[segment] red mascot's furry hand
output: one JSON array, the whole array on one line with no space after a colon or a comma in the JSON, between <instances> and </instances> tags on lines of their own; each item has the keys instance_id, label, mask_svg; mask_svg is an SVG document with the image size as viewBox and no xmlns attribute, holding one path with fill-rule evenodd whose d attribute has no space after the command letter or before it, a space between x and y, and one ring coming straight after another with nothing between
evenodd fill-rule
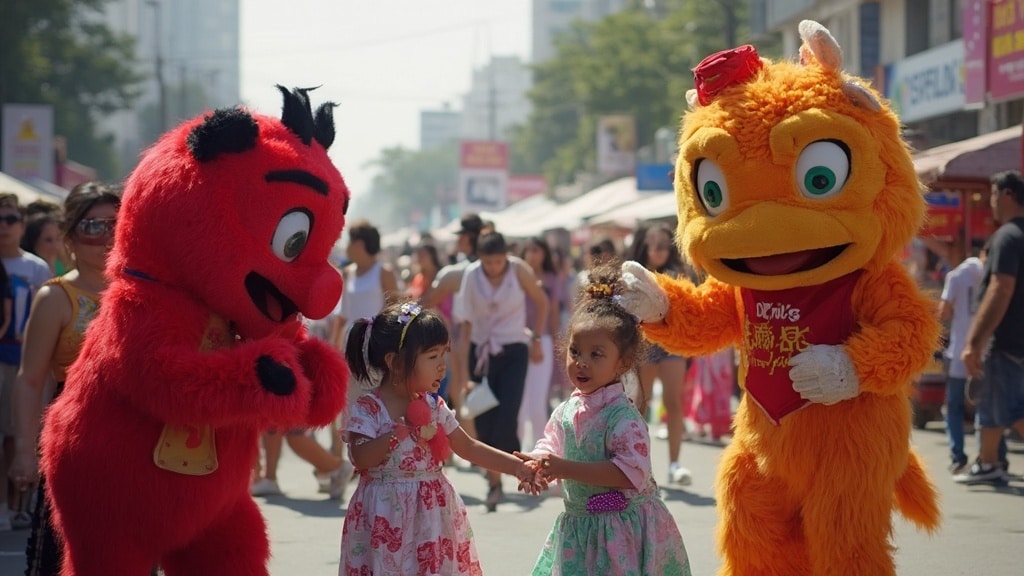
<instances>
[{"instance_id":1,"label":"red mascot's furry hand","mask_svg":"<svg viewBox=\"0 0 1024 576\"><path fill-rule=\"evenodd\" d=\"M247 489L261 431L269 427L325 426L343 407L349 372L337 351L305 335L299 315L322 318L336 305L342 289L341 275L326 260L342 229L350 192L325 152L335 137L330 103L312 112L306 90L280 88L285 101L281 120L236 108L219 110L173 129L148 151L127 182L107 274L112 280L62 394L47 413L42 441L42 461L57 524L64 537L64 576L145 575L158 563L168 575L266 575L269 550L265 524Z\"/></svg>"}]
</instances>

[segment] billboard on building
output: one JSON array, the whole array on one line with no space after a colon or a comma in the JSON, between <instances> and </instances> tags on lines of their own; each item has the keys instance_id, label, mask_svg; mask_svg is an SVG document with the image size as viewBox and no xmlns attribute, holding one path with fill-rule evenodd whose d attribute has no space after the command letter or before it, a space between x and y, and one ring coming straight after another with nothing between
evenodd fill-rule
<instances>
[{"instance_id":1,"label":"billboard on building","mask_svg":"<svg viewBox=\"0 0 1024 576\"><path fill-rule=\"evenodd\" d=\"M913 122L961 110L965 108L964 73L964 44L962 38L894 63L886 68L885 95L890 100L895 111L903 122Z\"/></svg>"},{"instance_id":2,"label":"billboard on building","mask_svg":"<svg viewBox=\"0 0 1024 576\"><path fill-rule=\"evenodd\" d=\"M961 20L964 46L964 90L966 106L973 108L983 106L985 101L986 85L986 65L988 30L988 0L964 0Z\"/></svg>"},{"instance_id":3,"label":"billboard on building","mask_svg":"<svg viewBox=\"0 0 1024 576\"><path fill-rule=\"evenodd\" d=\"M508 180L508 150L506 142L492 141L462 141L460 147L459 194L459 208L463 212L499 211L507 206Z\"/></svg>"},{"instance_id":4,"label":"billboard on building","mask_svg":"<svg viewBox=\"0 0 1024 576\"><path fill-rule=\"evenodd\" d=\"M630 115L609 115L598 118L597 137L597 172L603 176L622 176L632 174L635 168L636 150L636 130L634 117Z\"/></svg>"},{"instance_id":5,"label":"billboard on building","mask_svg":"<svg viewBox=\"0 0 1024 576\"><path fill-rule=\"evenodd\" d=\"M992 4L989 31L989 53L986 65L990 101L997 102L1017 98L1024 95L1024 40L1024 10L1018 10L1018 2L1014 0L994 0Z\"/></svg>"},{"instance_id":6,"label":"billboard on building","mask_svg":"<svg viewBox=\"0 0 1024 576\"><path fill-rule=\"evenodd\" d=\"M21 180L41 179L47 182L55 182L54 158L55 154L54 143L53 110L51 105L21 104L4 104L2 112L3 118L2 150L3 154L2 171Z\"/></svg>"},{"instance_id":7,"label":"billboard on building","mask_svg":"<svg viewBox=\"0 0 1024 576\"><path fill-rule=\"evenodd\" d=\"M548 186L546 177L542 175L514 175L508 177L507 198L508 204L512 204L530 197L547 192Z\"/></svg>"}]
</instances>

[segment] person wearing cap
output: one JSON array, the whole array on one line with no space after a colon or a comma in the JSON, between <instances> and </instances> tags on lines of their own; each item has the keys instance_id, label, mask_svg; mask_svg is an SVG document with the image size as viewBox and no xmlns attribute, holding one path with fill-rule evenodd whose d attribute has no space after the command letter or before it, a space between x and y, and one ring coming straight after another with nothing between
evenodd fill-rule
<instances>
[{"instance_id":1,"label":"person wearing cap","mask_svg":"<svg viewBox=\"0 0 1024 576\"><path fill-rule=\"evenodd\" d=\"M476 258L477 246L477 241L483 232L485 227L485 223L478 214L473 213L469 213L460 218L460 227L456 234L457 238L456 247L456 254L453 258L453 264L465 260L474 261Z\"/></svg>"}]
</instances>

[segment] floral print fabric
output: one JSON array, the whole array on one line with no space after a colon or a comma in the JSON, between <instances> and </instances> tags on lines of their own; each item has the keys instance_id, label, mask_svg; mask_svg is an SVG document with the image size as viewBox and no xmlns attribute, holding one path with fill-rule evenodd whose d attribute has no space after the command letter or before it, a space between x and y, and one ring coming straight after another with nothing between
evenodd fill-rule
<instances>
[{"instance_id":1,"label":"floral print fabric","mask_svg":"<svg viewBox=\"0 0 1024 576\"><path fill-rule=\"evenodd\" d=\"M384 463L360 473L359 483L349 502L342 535L339 576L358 576L402 574L423 576L482 575L465 506L438 464L433 461L429 448L406 435ZM343 439L350 443L356 433L372 440L390 433L396 428L384 405L374 393L359 398L351 409L344 426ZM459 426L454 414L441 399L427 397L432 409L432 421L448 434Z\"/></svg>"},{"instance_id":2,"label":"floral print fabric","mask_svg":"<svg viewBox=\"0 0 1024 576\"><path fill-rule=\"evenodd\" d=\"M617 512L587 513L587 502L591 497L609 492L609 488L563 479L562 484L565 511L559 515L533 570L535 576L569 576L597 574L621 576L690 576L691 572L682 538L674 520L661 500L650 470L648 429L636 408L630 403L621 384L615 383L588 394L581 394L578 390L555 410L545 429L545 437L538 442L531 455L556 454L572 460L588 462L611 461L622 470L634 487L621 491L629 503L625 510Z\"/></svg>"}]
</instances>

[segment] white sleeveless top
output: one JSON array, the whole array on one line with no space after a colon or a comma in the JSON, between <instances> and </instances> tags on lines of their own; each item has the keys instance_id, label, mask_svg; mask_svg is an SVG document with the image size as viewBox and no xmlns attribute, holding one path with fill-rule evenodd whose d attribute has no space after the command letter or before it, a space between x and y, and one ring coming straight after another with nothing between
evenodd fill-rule
<instances>
[{"instance_id":1,"label":"white sleeveless top","mask_svg":"<svg viewBox=\"0 0 1024 576\"><path fill-rule=\"evenodd\" d=\"M378 261L362 275L355 274L355 266L348 267L345 272L345 285L341 300L341 314L346 320L345 334L346 338L349 330L357 319L374 317L383 309L385 302L385 295L381 283L382 264Z\"/></svg>"},{"instance_id":2,"label":"white sleeveless top","mask_svg":"<svg viewBox=\"0 0 1024 576\"><path fill-rule=\"evenodd\" d=\"M504 345L516 343L529 343L529 337L526 330L526 296L517 278L514 257L509 257L509 262L499 286L492 285L485 275L480 261L470 264L463 275L461 287L454 300L453 315L457 321L465 321L471 324L471 341L478 346L479 355L497 354Z\"/></svg>"}]
</instances>

